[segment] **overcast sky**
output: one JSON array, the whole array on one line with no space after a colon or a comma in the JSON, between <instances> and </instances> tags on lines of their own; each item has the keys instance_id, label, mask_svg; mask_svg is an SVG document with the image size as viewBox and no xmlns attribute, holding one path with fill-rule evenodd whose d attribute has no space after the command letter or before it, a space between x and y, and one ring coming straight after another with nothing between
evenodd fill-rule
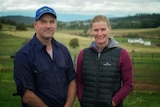
<instances>
[{"instance_id":1,"label":"overcast sky","mask_svg":"<svg viewBox=\"0 0 160 107\"><path fill-rule=\"evenodd\" d=\"M101 14L105 15L109 17L118 17L129 16L134 15L138 13L160 13L160 0L0 0L0 16L15 15L20 15L34 17L36 9L42 6L46 5L52 7L53 7L57 14L58 18L58 20L65 21L79 20L90 19L95 15Z\"/></svg>"}]
</instances>

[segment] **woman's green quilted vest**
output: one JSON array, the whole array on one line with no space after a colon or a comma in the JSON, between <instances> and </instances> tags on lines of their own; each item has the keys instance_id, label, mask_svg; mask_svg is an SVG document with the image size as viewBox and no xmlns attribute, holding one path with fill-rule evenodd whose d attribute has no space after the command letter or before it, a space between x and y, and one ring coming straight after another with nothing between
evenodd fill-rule
<instances>
[{"instance_id":1,"label":"woman's green quilted vest","mask_svg":"<svg viewBox=\"0 0 160 107\"><path fill-rule=\"evenodd\" d=\"M83 73L82 78L84 86L82 98L81 103L81 107L112 107L112 98L119 89L120 89L121 85L121 76L118 65L120 55L121 51L121 48L106 48L100 53L90 48L86 48L88 49L84 49L83 64ZM120 104L120 105L116 107L122 107L122 104Z\"/></svg>"}]
</instances>

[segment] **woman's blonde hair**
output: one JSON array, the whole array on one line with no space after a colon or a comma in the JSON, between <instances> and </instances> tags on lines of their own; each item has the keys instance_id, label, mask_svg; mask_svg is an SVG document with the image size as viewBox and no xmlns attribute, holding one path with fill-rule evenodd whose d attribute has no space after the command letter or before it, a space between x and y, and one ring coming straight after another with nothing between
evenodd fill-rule
<instances>
[{"instance_id":1,"label":"woman's blonde hair","mask_svg":"<svg viewBox=\"0 0 160 107\"><path fill-rule=\"evenodd\" d=\"M111 26L109 20L106 16L102 15L96 15L91 21L91 26L92 28L92 24L96 22L103 21L107 23L109 29L111 29Z\"/></svg>"}]
</instances>

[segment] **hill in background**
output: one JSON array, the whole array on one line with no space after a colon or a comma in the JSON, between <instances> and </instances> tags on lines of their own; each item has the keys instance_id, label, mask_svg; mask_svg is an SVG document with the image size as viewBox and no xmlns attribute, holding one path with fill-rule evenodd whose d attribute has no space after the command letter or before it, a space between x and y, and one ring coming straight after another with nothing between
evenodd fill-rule
<instances>
[{"instance_id":1,"label":"hill in background","mask_svg":"<svg viewBox=\"0 0 160 107\"><path fill-rule=\"evenodd\" d=\"M155 28L160 27L160 14L156 14L152 13L154 14L137 14L133 16L120 17L110 18L109 17L112 28L116 29L117 28ZM90 21L91 20L77 21L79 20L75 21L66 22L60 21L58 19L58 28L63 29L87 29L89 27ZM29 26L33 24L34 19L33 17L19 16L4 16L0 17L0 23L3 23L1 22L6 20L8 21L10 20L15 22L16 24L23 23L26 25L30 25Z\"/></svg>"},{"instance_id":2,"label":"hill in background","mask_svg":"<svg viewBox=\"0 0 160 107\"><path fill-rule=\"evenodd\" d=\"M26 25L32 25L34 20L34 18L33 17L19 16L2 16L1 18L0 16L0 20L6 19L4 20L9 20L13 21L18 24L20 23L24 23Z\"/></svg>"}]
</instances>

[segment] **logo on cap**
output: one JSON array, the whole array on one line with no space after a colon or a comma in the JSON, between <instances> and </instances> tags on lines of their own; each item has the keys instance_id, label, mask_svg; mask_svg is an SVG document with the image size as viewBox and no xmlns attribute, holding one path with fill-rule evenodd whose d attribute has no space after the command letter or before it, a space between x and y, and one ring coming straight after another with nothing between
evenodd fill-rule
<instances>
[{"instance_id":1,"label":"logo on cap","mask_svg":"<svg viewBox=\"0 0 160 107\"><path fill-rule=\"evenodd\" d=\"M36 12L35 20L37 21L43 14L49 13L54 15L56 19L56 17L57 17L55 12L52 8L45 6L40 8L36 11Z\"/></svg>"}]
</instances>

